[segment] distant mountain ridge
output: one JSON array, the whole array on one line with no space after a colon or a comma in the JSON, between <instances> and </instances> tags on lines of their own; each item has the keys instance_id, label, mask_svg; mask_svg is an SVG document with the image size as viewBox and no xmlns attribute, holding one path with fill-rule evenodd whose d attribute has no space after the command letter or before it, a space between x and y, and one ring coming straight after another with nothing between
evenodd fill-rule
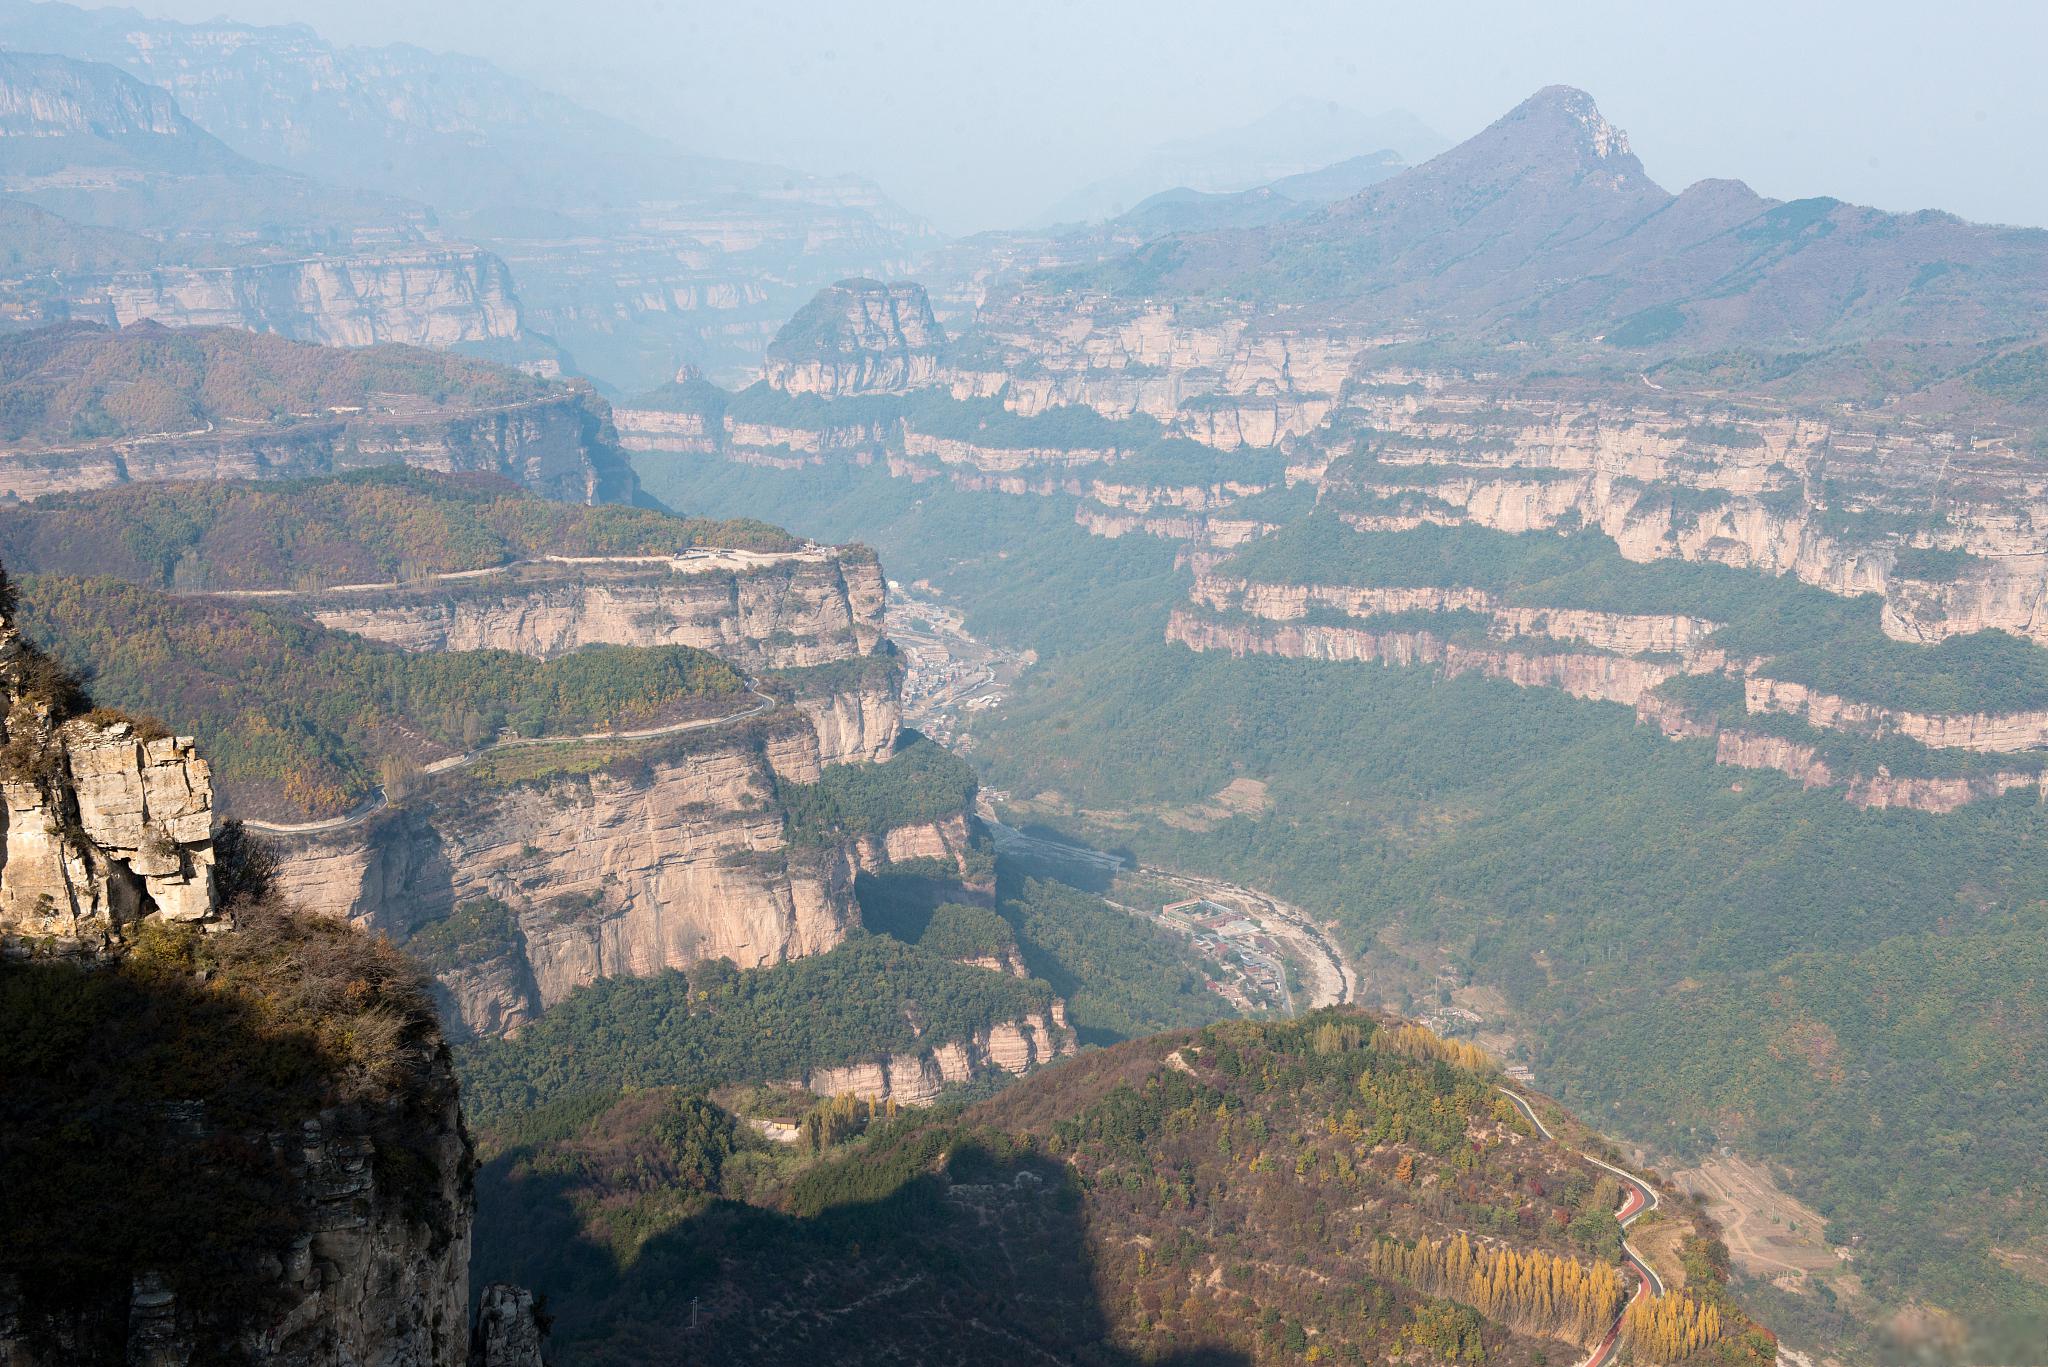
<instances>
[{"instance_id":1,"label":"distant mountain ridge","mask_svg":"<svg viewBox=\"0 0 2048 1367\"><path fill-rule=\"evenodd\" d=\"M1412 165L1444 149L1446 141L1414 115L1397 109L1370 116L1332 101L1298 99L1246 124L1204 135L1178 139L1157 146L1127 170L1079 189L1046 210L1046 223L1081 222L1117 217L1158 193L1181 187L1209 194L1234 194L1361 156L1391 153L1396 161Z\"/></svg>"},{"instance_id":2,"label":"distant mountain ridge","mask_svg":"<svg viewBox=\"0 0 2048 1367\"><path fill-rule=\"evenodd\" d=\"M109 65L54 54L0 51L0 188L62 215L95 224L168 237L220 237L236 241L287 240L303 243L338 236L413 236L428 217L423 208L375 194L344 190L252 160L231 148L187 117L172 96Z\"/></svg>"},{"instance_id":3,"label":"distant mountain ridge","mask_svg":"<svg viewBox=\"0 0 2048 1367\"><path fill-rule=\"evenodd\" d=\"M933 230L869 181L699 155L474 58L402 45L358 49L329 42L309 27L157 20L126 10L0 0L0 48L49 50L110 65L172 94L190 121L244 156L349 188L353 193L432 206L437 227L475 242L510 263L525 331L553 338L594 379L628 392L661 383L686 364L736 380L752 371L776 325L817 288L843 276L901 274Z\"/></svg>"},{"instance_id":4,"label":"distant mountain ridge","mask_svg":"<svg viewBox=\"0 0 2048 1367\"><path fill-rule=\"evenodd\" d=\"M1974 225L1941 213L1892 214L1826 199L1773 202L1734 181L1704 181L1675 196L1649 180L1626 140L1582 90L1545 88L1459 147L1302 220L1156 242L1075 282L1127 292L1316 304L1354 319L1502 339L1597 339L1636 350L1738 345L1812 346L1906 335L1949 346L1966 339L1978 344L2035 331L2048 300L2048 232Z\"/></svg>"}]
</instances>

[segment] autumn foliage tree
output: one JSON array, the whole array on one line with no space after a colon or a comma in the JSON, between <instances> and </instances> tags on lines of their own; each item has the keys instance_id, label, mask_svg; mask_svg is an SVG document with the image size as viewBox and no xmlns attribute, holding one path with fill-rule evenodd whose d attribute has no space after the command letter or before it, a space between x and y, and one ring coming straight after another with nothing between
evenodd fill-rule
<instances>
[{"instance_id":1,"label":"autumn foliage tree","mask_svg":"<svg viewBox=\"0 0 2048 1367\"><path fill-rule=\"evenodd\" d=\"M1641 1297L1630 1304L1622 1319L1622 1344L1636 1360L1643 1362L1673 1362L1682 1360L1719 1340L1722 1334L1720 1311L1713 1303L1702 1304L1679 1292L1653 1297Z\"/></svg>"},{"instance_id":2,"label":"autumn foliage tree","mask_svg":"<svg viewBox=\"0 0 2048 1367\"><path fill-rule=\"evenodd\" d=\"M1471 1306L1487 1317L1523 1332L1562 1338L1590 1346L1604 1336L1622 1307L1626 1291L1618 1269L1536 1250L1525 1252L1477 1244L1462 1233L1446 1241L1422 1239L1411 1244L1386 1238L1374 1246L1371 1259L1374 1271L1425 1293Z\"/></svg>"}]
</instances>

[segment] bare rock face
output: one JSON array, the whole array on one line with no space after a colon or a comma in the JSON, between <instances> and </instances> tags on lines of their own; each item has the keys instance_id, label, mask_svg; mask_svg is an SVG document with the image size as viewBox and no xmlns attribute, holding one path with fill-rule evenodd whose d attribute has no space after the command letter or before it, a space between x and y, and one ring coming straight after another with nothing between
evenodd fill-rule
<instances>
[{"instance_id":1,"label":"bare rock face","mask_svg":"<svg viewBox=\"0 0 2048 1367\"><path fill-rule=\"evenodd\" d=\"M745 669L803 668L872 654L882 640L885 587L874 557L828 547L788 553L734 551L625 559L557 560L490 577L466 577L459 583L322 592L293 601L323 625L417 651L501 649L548 659L594 644L634 646L682 645L710 651Z\"/></svg>"},{"instance_id":2,"label":"bare rock face","mask_svg":"<svg viewBox=\"0 0 2048 1367\"><path fill-rule=\"evenodd\" d=\"M1398 666L1432 665L1445 677L1472 674L1505 680L1523 687L1552 687L1581 698L1634 705L1658 685L1686 671L1677 665L1604 654L1531 654L1463 645L1427 631L1386 631L1313 623L1271 626L1215 619L1178 609L1168 620L1167 639L1198 651L1221 650L1238 656L1266 655L1315 660L1369 662Z\"/></svg>"},{"instance_id":3,"label":"bare rock face","mask_svg":"<svg viewBox=\"0 0 2048 1367\"><path fill-rule=\"evenodd\" d=\"M535 1296L525 1288L495 1282L482 1290L470 1346L469 1367L544 1367L542 1352L544 1336Z\"/></svg>"},{"instance_id":4,"label":"bare rock face","mask_svg":"<svg viewBox=\"0 0 2048 1367\"><path fill-rule=\"evenodd\" d=\"M945 340L922 285L852 278L822 290L782 328L767 350L765 371L769 384L788 392L834 396L867 393L900 393L936 382L940 352Z\"/></svg>"},{"instance_id":5,"label":"bare rock face","mask_svg":"<svg viewBox=\"0 0 2048 1367\"><path fill-rule=\"evenodd\" d=\"M12 627L0 621L0 696L6 704L4 770L0 772L0 804L4 804L4 846L0 846L0 943L24 950L41 946L70 951L100 951L118 944L129 927L146 917L218 925L213 888L213 800L210 771L189 737L148 736L130 722L93 715L62 722L55 720L50 699L36 693L37 660Z\"/></svg>"},{"instance_id":6,"label":"bare rock face","mask_svg":"<svg viewBox=\"0 0 2048 1367\"><path fill-rule=\"evenodd\" d=\"M612 975L649 975L719 957L754 968L831 950L859 923L852 882L861 862L944 851L948 832L894 832L873 851L844 844L791 847L786 838L776 782L816 783L826 761L810 719L793 707L746 727L695 733L619 773L565 774L491 788L455 778L423 794L412 806L345 830L289 837L282 883L299 905L408 940L438 974L452 1025L474 1036L509 1033L582 986ZM435 955L433 927L476 906L502 905L504 917L445 957ZM951 834L964 847L965 818Z\"/></svg>"},{"instance_id":7,"label":"bare rock face","mask_svg":"<svg viewBox=\"0 0 2048 1367\"><path fill-rule=\"evenodd\" d=\"M82 282L86 296L103 295L106 321L121 327L146 318L170 326L235 326L327 345L362 346L388 342L443 348L464 343L514 341L522 336L520 309L505 262L471 246L434 246L374 254L355 254L213 267L173 266L116 274L101 282Z\"/></svg>"},{"instance_id":8,"label":"bare rock face","mask_svg":"<svg viewBox=\"0 0 2048 1367\"><path fill-rule=\"evenodd\" d=\"M1929 714L1840 698L1791 681L1753 676L1745 680L1745 705L1751 713L1775 712L1795 716L1815 726L1874 734L1897 733L1932 747L2011 753L2039 749L2048 744L2048 711L2027 711L1999 714Z\"/></svg>"},{"instance_id":9,"label":"bare rock face","mask_svg":"<svg viewBox=\"0 0 2048 1367\"><path fill-rule=\"evenodd\" d=\"M331 1111L306 1118L301 1128L271 1136L286 1175L290 1203L274 1212L280 1227L298 1230L275 1249L250 1248L238 1316L223 1324L218 1308L191 1307L155 1272L135 1275L120 1323L89 1311L54 1320L24 1305L13 1289L0 1280L0 1362L33 1364L99 1360L98 1349L123 1343L126 1362L172 1367L218 1361L224 1344L232 1345L232 1360L272 1367L413 1367L464 1362L468 1347L467 1291L472 1209L469 1144L457 1111L455 1089L444 1054L438 1062L445 1104L431 1133L421 1137L412 1154L433 1178L433 1190L399 1194L379 1172L375 1139L356 1121ZM419 1218L422 1202L442 1212L437 1220Z\"/></svg>"},{"instance_id":10,"label":"bare rock face","mask_svg":"<svg viewBox=\"0 0 2048 1367\"><path fill-rule=\"evenodd\" d=\"M637 478L609 437L607 412L601 400L572 390L481 412L460 410L326 415L287 426L239 427L177 436L122 439L52 452L0 450L0 491L25 500L139 480L261 479L317 476L376 466L403 464L444 473L487 472L510 478L545 496L578 503L630 501L638 489Z\"/></svg>"},{"instance_id":11,"label":"bare rock face","mask_svg":"<svg viewBox=\"0 0 2048 1367\"><path fill-rule=\"evenodd\" d=\"M799 1082L807 1091L826 1096L851 1094L865 1100L892 1100L904 1105L929 1106L946 1087L998 1073L1019 1075L1077 1051L1076 1037L1067 1023L1064 1004L1056 999L1047 1013L1033 1012L1012 1021L997 1022L963 1040L847 1065L812 1070Z\"/></svg>"}]
</instances>

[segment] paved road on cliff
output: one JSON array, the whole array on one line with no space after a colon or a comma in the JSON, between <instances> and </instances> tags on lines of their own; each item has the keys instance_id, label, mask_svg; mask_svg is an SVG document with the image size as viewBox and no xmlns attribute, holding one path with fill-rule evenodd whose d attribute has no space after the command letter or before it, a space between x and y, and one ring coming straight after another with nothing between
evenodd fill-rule
<instances>
[{"instance_id":1,"label":"paved road on cliff","mask_svg":"<svg viewBox=\"0 0 2048 1367\"><path fill-rule=\"evenodd\" d=\"M1658 1207L1661 1198L1644 1179L1581 1151L1580 1157L1619 1178L1626 1194L1622 1205L1617 1212L1617 1219L1624 1231L1642 1215ZM1640 1279L1631 1301L1647 1295L1663 1295L1666 1289L1659 1276L1624 1237L1622 1246L1625 1262L1636 1270ZM1607 1335L1581 1367L1605 1367L1617 1354L1621 1319L1619 1313ZM1525 1097L1505 1086L1498 1088L1547 1141L1560 1142L1541 1120Z\"/></svg>"},{"instance_id":2,"label":"paved road on cliff","mask_svg":"<svg viewBox=\"0 0 2048 1367\"><path fill-rule=\"evenodd\" d=\"M766 713L781 705L777 700L759 691L754 681L749 680L747 693L759 700L754 706L731 714L630 731L609 730L569 736L505 738L468 753L439 760L425 766L422 771L433 776L463 769L494 752L510 749L610 741L646 740L735 723ZM388 795L380 785L372 797L356 809L340 816L301 823L274 823L245 818L242 824L249 830L268 835L297 835L325 833L348 829L372 818L389 807Z\"/></svg>"}]
</instances>

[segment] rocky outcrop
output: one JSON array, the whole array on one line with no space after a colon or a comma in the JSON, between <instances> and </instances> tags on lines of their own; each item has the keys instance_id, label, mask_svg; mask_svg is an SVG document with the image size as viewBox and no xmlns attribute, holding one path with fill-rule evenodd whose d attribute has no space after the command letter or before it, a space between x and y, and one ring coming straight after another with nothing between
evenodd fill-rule
<instances>
[{"instance_id":1,"label":"rocky outcrop","mask_svg":"<svg viewBox=\"0 0 2048 1367\"><path fill-rule=\"evenodd\" d=\"M1601 650L1630 655L1665 654L1698 657L1720 623L1679 614L1623 614L1579 609L1504 605L1489 591L1468 587L1387 587L1309 584L1273 584L1209 573L1198 576L1190 596L1195 602L1219 611L1234 611L1273 621L1297 621L1320 607L1360 618L1418 612L1474 612L1491 617L1489 633L1502 640L1532 637L1577 641Z\"/></svg>"},{"instance_id":2,"label":"rocky outcrop","mask_svg":"<svg viewBox=\"0 0 2048 1367\"><path fill-rule=\"evenodd\" d=\"M945 339L922 286L906 282L887 284L865 278L842 281L821 291L782 328L767 348L764 371L769 384L787 392L833 396L869 393L900 393L934 384L938 376L939 355Z\"/></svg>"},{"instance_id":3,"label":"rocky outcrop","mask_svg":"<svg viewBox=\"0 0 2048 1367\"><path fill-rule=\"evenodd\" d=\"M2027 711L1999 714L1952 714L1924 713L1850 700L1786 680L1752 676L1745 680L1745 706L1752 713L1774 712L1794 716L1818 728L1852 731L1870 735L1899 734L1931 747L2007 753L2048 748L2048 711Z\"/></svg>"},{"instance_id":4,"label":"rocky outcrop","mask_svg":"<svg viewBox=\"0 0 2048 1367\"><path fill-rule=\"evenodd\" d=\"M901 448L909 457L934 459L943 464L967 466L978 470L996 473L1053 466L1102 464L1120 459L1129 452L1114 448L1017 447L992 445L927 434L911 429L904 431Z\"/></svg>"},{"instance_id":5,"label":"rocky outcrop","mask_svg":"<svg viewBox=\"0 0 2048 1367\"><path fill-rule=\"evenodd\" d=\"M886 588L879 565L870 554L825 548L800 552L696 551L673 557L560 559L512 567L505 572L418 585L332 590L290 600L324 625L416 651L502 649L548 659L594 644L637 646L683 645L711 651L747 669L802 668L870 655L881 644Z\"/></svg>"},{"instance_id":6,"label":"rocky outcrop","mask_svg":"<svg viewBox=\"0 0 2048 1367\"><path fill-rule=\"evenodd\" d=\"M468 1367L544 1367L543 1346L545 1335L536 1296L525 1288L494 1282L484 1288L479 1298L474 1328L471 1333Z\"/></svg>"},{"instance_id":7,"label":"rocky outcrop","mask_svg":"<svg viewBox=\"0 0 2048 1367\"><path fill-rule=\"evenodd\" d=\"M935 860L953 867L960 875L964 891L993 899L994 882L973 874L969 853L975 842L967 812L962 812L938 821L896 827L879 836L862 835L852 843L852 855L859 869L865 872L879 872L890 865L910 861Z\"/></svg>"},{"instance_id":8,"label":"rocky outcrop","mask_svg":"<svg viewBox=\"0 0 2048 1367\"><path fill-rule=\"evenodd\" d=\"M1884 593L1883 627L1895 638L1928 642L1993 626L2048 642L2048 513L2038 477L2006 431L1947 430L1854 416L1800 417L1634 387L1535 381L1508 391L1494 378L1387 369L1353 380L1342 415L1373 433L1371 460L1333 463L1324 487L1340 503L1352 495L1376 502L1424 499L1425 505L1391 512L1353 508L1343 516L1362 530L1394 530L1426 523L1468 522L1506 531L1594 527L1614 538L1631 560L1678 558L1781 574L1842 594ZM1897 568L1908 549L1965 553L1970 562L1953 574L1922 579Z\"/></svg>"},{"instance_id":9,"label":"rocky outcrop","mask_svg":"<svg viewBox=\"0 0 2048 1367\"><path fill-rule=\"evenodd\" d=\"M418 409L316 416L287 425L218 427L210 431L131 438L56 450L0 451L0 492L23 500L137 480L257 479L316 476L396 463L446 473L483 472L505 476L549 497L580 503L632 501L638 480L611 440L602 401L585 392L565 392L479 411Z\"/></svg>"},{"instance_id":10,"label":"rocky outcrop","mask_svg":"<svg viewBox=\"0 0 2048 1367\"><path fill-rule=\"evenodd\" d=\"M2041 543L2030 528L2011 527L2002 535L1992 536L1988 527L1969 539L1982 557L1952 578L1935 581L1918 580L1895 572L1888 579L1881 626L1892 638L1928 644L1978 631L1998 629L2048 644L2048 554L2032 549Z\"/></svg>"},{"instance_id":11,"label":"rocky outcrop","mask_svg":"<svg viewBox=\"0 0 2048 1367\"><path fill-rule=\"evenodd\" d=\"M305 907L410 941L438 975L454 1022L477 1036L512 1031L580 986L618 975L648 975L720 957L751 968L830 950L859 922L852 881L859 866L943 851L947 836L918 829L867 845L788 843L777 782L816 783L826 758L808 718L792 707L749 725L687 734L630 751L596 773L564 772L499 783L451 774L406 807L348 828L283 837L289 857L280 876L289 894ZM457 936L463 951L438 958L439 926L493 903L505 909L495 927Z\"/></svg>"},{"instance_id":12,"label":"rocky outcrop","mask_svg":"<svg viewBox=\"0 0 2048 1367\"><path fill-rule=\"evenodd\" d=\"M1464 611L1492 612L1496 600L1492 592L1470 587L1383 587L1339 585L1269 583L1211 573L1198 576L1190 594L1193 601L1218 611L1235 611L1273 621L1292 621L1306 616L1313 608L1327 608L1359 618L1400 613Z\"/></svg>"},{"instance_id":13,"label":"rocky outcrop","mask_svg":"<svg viewBox=\"0 0 2048 1367\"><path fill-rule=\"evenodd\" d=\"M300 1115L283 1128L236 1129L215 1117L241 1107L180 1093L165 1141L194 1156L177 1177L247 1203L251 1182L264 1192L261 1225L230 1250L232 1284L202 1292L175 1266L134 1267L110 1287L68 1287L60 1310L0 1277L0 1362L117 1361L171 1365L225 1360L331 1367L462 1362L466 1354L472 1159L447 1053L431 1024L392 1017L395 1082L377 1106L337 1105ZM8 624L0 623L0 687L5 696L4 857L0 857L0 945L11 956L60 952L118 959L139 922L159 918L230 937L253 932L231 925L214 887L214 813L209 768L188 738L163 735L100 711L62 721L58 701L71 692ZM209 1015L177 1006L130 1022L146 1029L238 1030L236 1011L226 1003ZM186 1050L226 1045L211 1033L176 1044ZM282 1058L305 1045L272 1045ZM125 1103L94 1095L92 1108ZM81 971L114 974L104 963ZM19 966L26 973L64 965Z\"/></svg>"},{"instance_id":14,"label":"rocky outcrop","mask_svg":"<svg viewBox=\"0 0 2048 1367\"><path fill-rule=\"evenodd\" d=\"M621 446L629 450L676 452L697 455L717 455L723 448L723 434L716 418L697 411L684 411L639 407L614 407L613 415Z\"/></svg>"},{"instance_id":15,"label":"rocky outcrop","mask_svg":"<svg viewBox=\"0 0 2048 1367\"><path fill-rule=\"evenodd\" d=\"M1016 1076L1076 1051L1076 1039L1066 1020L1064 1005L1056 1000L1050 1010L991 1025L962 1041L950 1041L913 1052L898 1053L865 1062L811 1070L798 1083L807 1090L822 1096L851 1094L865 1100L893 1100L902 1105L921 1106L932 1104L947 1086L968 1082L999 1072Z\"/></svg>"},{"instance_id":16,"label":"rocky outcrop","mask_svg":"<svg viewBox=\"0 0 2048 1367\"><path fill-rule=\"evenodd\" d=\"M136 923L150 917L210 925L218 922L213 891L213 798L210 771L190 738L149 734L131 722L96 713L63 721L36 682L48 672L10 625L0 621L0 693L6 705L5 748L0 753L0 799L5 809L4 846L0 846L0 947L97 952L115 946Z\"/></svg>"}]
</instances>

